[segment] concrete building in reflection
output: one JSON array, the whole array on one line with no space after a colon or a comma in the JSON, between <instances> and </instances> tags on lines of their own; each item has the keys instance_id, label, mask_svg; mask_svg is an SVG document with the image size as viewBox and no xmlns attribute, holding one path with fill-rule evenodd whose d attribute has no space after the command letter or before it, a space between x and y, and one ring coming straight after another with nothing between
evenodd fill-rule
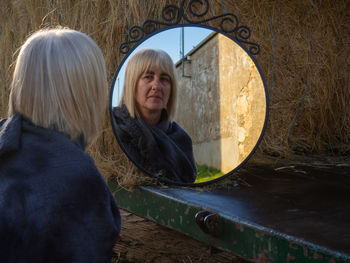
<instances>
[{"instance_id":1,"label":"concrete building in reflection","mask_svg":"<svg viewBox=\"0 0 350 263\"><path fill-rule=\"evenodd\" d=\"M179 79L179 86L176 121L189 133L192 138L196 163L216 168L225 173L231 171L245 159L253 149L261 133L263 127L266 109L266 104L264 86L259 73L254 63L247 53L237 44L223 35L214 32L184 56L184 60L177 61L176 66Z\"/></svg>"}]
</instances>

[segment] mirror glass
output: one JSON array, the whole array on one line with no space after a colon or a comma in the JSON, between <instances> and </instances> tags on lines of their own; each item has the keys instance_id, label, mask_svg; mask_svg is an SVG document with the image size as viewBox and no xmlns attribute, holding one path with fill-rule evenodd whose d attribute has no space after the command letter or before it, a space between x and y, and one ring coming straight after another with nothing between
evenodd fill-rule
<instances>
[{"instance_id":1,"label":"mirror glass","mask_svg":"<svg viewBox=\"0 0 350 263\"><path fill-rule=\"evenodd\" d=\"M127 62L135 53L144 48L161 49L168 53L176 67L178 82L176 113L173 119L192 139L192 146L197 174L194 183L201 183L208 182L221 177L235 169L249 158L257 146L262 134L267 116L267 96L265 83L255 60L238 44L229 37L211 29L195 26L186 26L173 28L157 33L144 41L124 59L117 71L112 85L111 106L113 112L120 103L123 90L125 69ZM128 141L123 140L117 122L113 122L115 134L120 144L129 157L140 167L152 175L162 179L162 168L157 168L156 164L151 170L142 164L127 147ZM184 183L176 179L174 183Z\"/></svg>"}]
</instances>

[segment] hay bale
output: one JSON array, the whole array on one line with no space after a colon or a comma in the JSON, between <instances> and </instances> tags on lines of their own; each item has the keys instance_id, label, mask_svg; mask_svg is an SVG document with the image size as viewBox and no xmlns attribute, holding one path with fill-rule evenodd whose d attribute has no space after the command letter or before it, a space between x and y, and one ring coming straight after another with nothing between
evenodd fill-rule
<instances>
[{"instance_id":1,"label":"hay bale","mask_svg":"<svg viewBox=\"0 0 350 263\"><path fill-rule=\"evenodd\" d=\"M209 16L222 14L224 10L236 14L242 24L250 27L252 31L251 41L259 43L261 47L261 53L256 57L265 76L271 97L269 123L258 153L291 158L296 154L349 155L350 108L347 101L350 96L348 87L349 79L349 18L350 2L345 0L334 1L328 0L319 1L301 0L285 1L281 0L221 1L210 1L211 7ZM114 73L122 57L119 53L119 46L126 38L128 30L132 25L141 25L145 19L160 20L160 11L166 4L175 2L170 0L159 0L151 3L141 0L118 1L100 0L93 1L57 0L18 0L12 1L6 0L0 6L0 86L0 117L6 117L8 93L12 71L11 63L16 59L12 56L29 33L43 27L66 26L89 34L100 46L105 56L110 84ZM88 149L105 176L122 176L132 173L133 165L126 159L115 140L107 117L105 130L99 140ZM213 25L218 22L214 21L208 24Z\"/></svg>"}]
</instances>

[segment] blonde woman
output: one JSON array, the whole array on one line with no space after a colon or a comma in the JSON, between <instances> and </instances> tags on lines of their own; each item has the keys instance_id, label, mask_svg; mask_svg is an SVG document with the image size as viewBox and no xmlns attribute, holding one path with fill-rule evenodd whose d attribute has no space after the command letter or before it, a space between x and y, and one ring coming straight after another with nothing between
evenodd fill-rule
<instances>
[{"instance_id":1,"label":"blonde woman","mask_svg":"<svg viewBox=\"0 0 350 263\"><path fill-rule=\"evenodd\" d=\"M119 107L115 107L113 111L117 126L117 134L122 144L129 155L146 169L159 177L171 180L176 182L191 183L195 181L196 177L196 169L192 147L192 141L190 137L176 122L172 121L175 112L177 89L178 87L175 66L169 55L162 50L144 49L138 52L130 58L126 67L124 85L121 103Z\"/></svg>"},{"instance_id":2,"label":"blonde woman","mask_svg":"<svg viewBox=\"0 0 350 263\"><path fill-rule=\"evenodd\" d=\"M107 102L107 88L106 71L102 53L94 41L85 34L69 29L53 29L39 31L30 36L21 47L16 63L10 92L8 118L0 122L0 262L110 262L112 251L120 231L120 217L118 208L106 184L91 158L84 152L85 146L94 140L101 130Z\"/></svg>"}]
</instances>

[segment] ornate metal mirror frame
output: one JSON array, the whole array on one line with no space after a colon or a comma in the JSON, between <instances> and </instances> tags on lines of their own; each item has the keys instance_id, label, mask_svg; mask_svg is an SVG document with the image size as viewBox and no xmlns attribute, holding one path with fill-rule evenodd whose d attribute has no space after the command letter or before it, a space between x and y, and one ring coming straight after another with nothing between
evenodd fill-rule
<instances>
[{"instance_id":1,"label":"ornate metal mirror frame","mask_svg":"<svg viewBox=\"0 0 350 263\"><path fill-rule=\"evenodd\" d=\"M122 66L128 57L139 45L152 36L161 32L172 28L193 26L210 29L224 35L229 38L241 47L250 57L255 64L261 77L264 86L266 103L265 119L261 133L253 149L247 157L235 168L221 177L213 180L201 183L182 183L176 182L163 178L158 179L165 183L182 186L201 186L216 182L225 178L233 174L245 164L255 152L262 139L266 126L268 118L268 96L265 79L261 70L254 56L258 55L260 51L260 46L256 43L249 41L251 34L251 30L246 25L241 25L236 15L231 13L224 13L220 15L212 17L208 17L208 13L210 5L208 0L192 0L190 1L182 0L179 6L173 4L167 5L161 10L162 21L152 20L147 20L140 26L134 26L130 28L126 41L120 45L119 52L125 55L117 70L113 79L109 102L112 127L116 138L122 149L131 161L140 169L145 173L153 177L156 177L135 161L125 149L116 131L116 123L112 111L112 96L117 76ZM206 23L214 21L217 27L207 25Z\"/></svg>"}]
</instances>

